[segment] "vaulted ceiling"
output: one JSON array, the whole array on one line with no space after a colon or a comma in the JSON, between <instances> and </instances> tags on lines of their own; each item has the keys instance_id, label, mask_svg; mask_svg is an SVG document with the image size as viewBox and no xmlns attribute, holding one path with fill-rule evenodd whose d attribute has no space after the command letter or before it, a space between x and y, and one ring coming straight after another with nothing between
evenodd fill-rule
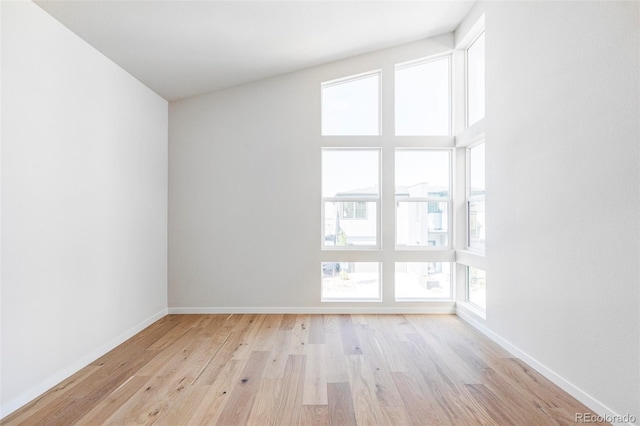
<instances>
[{"instance_id":1,"label":"vaulted ceiling","mask_svg":"<svg viewBox=\"0 0 640 426\"><path fill-rule=\"evenodd\" d=\"M102 1L92 0L70 1L41 1L37 4L90 44L167 100L173 100L233 86L445 33L454 30L473 5L474 1L268 1L164 1Z\"/></svg>"}]
</instances>

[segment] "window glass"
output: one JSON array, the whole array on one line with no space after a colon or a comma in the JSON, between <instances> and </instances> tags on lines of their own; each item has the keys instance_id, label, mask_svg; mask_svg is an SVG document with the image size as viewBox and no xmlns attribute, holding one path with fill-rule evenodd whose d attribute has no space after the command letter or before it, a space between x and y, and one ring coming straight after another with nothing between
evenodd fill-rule
<instances>
[{"instance_id":1,"label":"window glass","mask_svg":"<svg viewBox=\"0 0 640 426\"><path fill-rule=\"evenodd\" d=\"M322 197L339 197L352 196L377 197L379 192L379 150L350 149L324 149L322 155Z\"/></svg>"},{"instance_id":2,"label":"window glass","mask_svg":"<svg viewBox=\"0 0 640 426\"><path fill-rule=\"evenodd\" d=\"M468 203L468 209L469 215L468 219L469 241L469 247L484 249L485 245L485 201L483 200L470 200Z\"/></svg>"},{"instance_id":3,"label":"window glass","mask_svg":"<svg viewBox=\"0 0 640 426\"><path fill-rule=\"evenodd\" d=\"M485 195L485 144L482 143L473 147L469 151L469 169L470 177L469 181L470 187L470 196Z\"/></svg>"},{"instance_id":4,"label":"window glass","mask_svg":"<svg viewBox=\"0 0 640 426\"><path fill-rule=\"evenodd\" d=\"M467 267L467 300L471 303L480 307L486 310L486 271L472 267Z\"/></svg>"},{"instance_id":5,"label":"window glass","mask_svg":"<svg viewBox=\"0 0 640 426\"><path fill-rule=\"evenodd\" d=\"M395 296L396 300L417 300L440 299L449 299L452 297L451 284L451 263L447 262L397 262L395 265Z\"/></svg>"},{"instance_id":6,"label":"window glass","mask_svg":"<svg viewBox=\"0 0 640 426\"><path fill-rule=\"evenodd\" d=\"M408 66L397 66L395 74L395 135L450 135L450 110L449 57Z\"/></svg>"},{"instance_id":7,"label":"window glass","mask_svg":"<svg viewBox=\"0 0 640 426\"><path fill-rule=\"evenodd\" d=\"M485 33L483 32L467 50L467 102L468 124L470 126L485 117Z\"/></svg>"},{"instance_id":8,"label":"window glass","mask_svg":"<svg viewBox=\"0 0 640 426\"><path fill-rule=\"evenodd\" d=\"M376 202L324 202L324 246L331 246L345 247L349 246L377 246L377 232L378 226L376 206Z\"/></svg>"},{"instance_id":9,"label":"window glass","mask_svg":"<svg viewBox=\"0 0 640 426\"><path fill-rule=\"evenodd\" d=\"M448 235L449 231L448 220L448 202L412 202L396 201L396 245L401 246L428 247L437 247L448 246Z\"/></svg>"},{"instance_id":10,"label":"window glass","mask_svg":"<svg viewBox=\"0 0 640 426\"><path fill-rule=\"evenodd\" d=\"M450 191L450 152L447 150L428 150L398 149L395 153L395 184L396 196L404 195L410 197L435 197L448 198Z\"/></svg>"},{"instance_id":11,"label":"window glass","mask_svg":"<svg viewBox=\"0 0 640 426\"><path fill-rule=\"evenodd\" d=\"M467 202L468 247L483 250L485 249L485 236L486 232L485 215L485 144L482 143L469 149L469 187L468 189L469 197Z\"/></svg>"},{"instance_id":12,"label":"window glass","mask_svg":"<svg viewBox=\"0 0 640 426\"><path fill-rule=\"evenodd\" d=\"M380 74L376 72L371 74L335 82L322 83L322 135L379 135L380 131L379 118L380 92Z\"/></svg>"},{"instance_id":13,"label":"window glass","mask_svg":"<svg viewBox=\"0 0 640 426\"><path fill-rule=\"evenodd\" d=\"M322 301L351 301L355 300L366 301L376 301L381 300L380 271L380 263L376 262L322 262Z\"/></svg>"}]
</instances>

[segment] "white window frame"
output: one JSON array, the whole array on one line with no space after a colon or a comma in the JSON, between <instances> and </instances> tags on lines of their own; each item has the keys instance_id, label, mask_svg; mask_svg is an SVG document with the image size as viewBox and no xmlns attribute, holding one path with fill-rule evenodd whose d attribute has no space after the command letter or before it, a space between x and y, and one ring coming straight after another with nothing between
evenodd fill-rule
<instances>
[{"instance_id":1,"label":"white window frame","mask_svg":"<svg viewBox=\"0 0 640 426\"><path fill-rule=\"evenodd\" d=\"M453 189L454 185L453 176L453 158L454 154L452 148L441 148L423 147L419 148L413 147L409 148L396 147L393 152L403 151L443 151L448 153L449 163L449 198L439 197L405 197L394 194L395 202L396 207L394 211L394 243L396 251L440 251L453 249ZM447 246L419 246L399 245L397 240L398 234L397 230L398 224L397 206L399 202L447 202L447 221L448 226L447 233ZM394 161L394 174L395 172L395 159Z\"/></svg>"},{"instance_id":2,"label":"white window frame","mask_svg":"<svg viewBox=\"0 0 640 426\"><path fill-rule=\"evenodd\" d=\"M381 182L382 160L382 149L378 147L321 147L321 160L323 157L322 153L326 151L378 151L378 192L377 196L356 196L334 197L326 197L322 196L321 203L321 249L325 251L355 251L378 250L382 249L381 236ZM325 204L329 202L335 203L352 202L371 202L375 203L376 219L376 245L341 246L329 246L325 244ZM371 220L367 218L357 220ZM367 214L368 218L371 215ZM321 187L321 194L323 193Z\"/></svg>"},{"instance_id":3,"label":"white window frame","mask_svg":"<svg viewBox=\"0 0 640 426\"><path fill-rule=\"evenodd\" d=\"M416 59L396 64L394 70L394 82L396 72L404 69L422 65L428 63L438 61L444 59L448 59L448 133L445 135L400 135L394 134L395 137L403 138L404 137L450 137L453 133L453 86L452 82L453 78L453 52L448 52L448 53L430 56ZM394 114L393 118L394 122L394 132L395 130L396 116L395 103L394 99ZM394 86L394 94L395 92L395 84Z\"/></svg>"}]
</instances>

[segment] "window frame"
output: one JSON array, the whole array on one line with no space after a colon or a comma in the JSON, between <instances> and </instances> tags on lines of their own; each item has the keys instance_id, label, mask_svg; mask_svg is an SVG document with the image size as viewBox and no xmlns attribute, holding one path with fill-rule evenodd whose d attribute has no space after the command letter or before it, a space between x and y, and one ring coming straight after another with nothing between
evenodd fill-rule
<instances>
[{"instance_id":1,"label":"window frame","mask_svg":"<svg viewBox=\"0 0 640 426\"><path fill-rule=\"evenodd\" d=\"M381 214L382 152L381 147L321 147L321 250L326 251L356 251L381 250L382 246L381 221ZM378 153L378 174L377 178L378 190L377 196L353 196L327 197L323 196L322 180L323 182L322 169L323 153L327 151L374 151ZM360 245L332 246L326 245L325 222L325 207L326 203L343 203L345 202L362 202L366 203L371 202L375 204L376 218L376 222L375 226L376 232L376 245ZM346 219L349 220L371 220L367 210L367 217L363 219Z\"/></svg>"},{"instance_id":2,"label":"window frame","mask_svg":"<svg viewBox=\"0 0 640 426\"><path fill-rule=\"evenodd\" d=\"M395 181L395 174L397 166L395 155L398 151L443 151L448 153L448 166L449 197L422 197L398 196L395 190L394 184L394 200L395 204L394 215L394 246L396 251L435 251L452 250L454 246L453 237L453 227L454 223L453 212L453 196L454 182L453 159L454 155L453 148L427 147L394 147L394 183ZM429 203L436 202L438 203L443 202L447 203L447 245L438 246L426 245L419 246L403 245L398 245L398 205L403 202L410 203L427 203L427 209Z\"/></svg>"}]
</instances>

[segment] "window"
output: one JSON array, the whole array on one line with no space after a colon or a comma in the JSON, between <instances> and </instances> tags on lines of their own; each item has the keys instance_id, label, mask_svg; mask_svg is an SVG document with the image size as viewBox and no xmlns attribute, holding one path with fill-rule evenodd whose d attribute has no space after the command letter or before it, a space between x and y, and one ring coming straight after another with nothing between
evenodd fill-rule
<instances>
[{"instance_id":1,"label":"window","mask_svg":"<svg viewBox=\"0 0 640 426\"><path fill-rule=\"evenodd\" d=\"M322 244L324 248L333 249L368 248L376 248L380 246L378 238L380 225L379 216L380 149L337 149L327 148L322 150L322 186L323 208L323 235Z\"/></svg>"},{"instance_id":2,"label":"window","mask_svg":"<svg viewBox=\"0 0 640 426\"><path fill-rule=\"evenodd\" d=\"M381 265L377 262L322 262L322 301L381 301L381 288L380 281Z\"/></svg>"},{"instance_id":3,"label":"window","mask_svg":"<svg viewBox=\"0 0 640 426\"><path fill-rule=\"evenodd\" d=\"M486 232L485 221L485 144L481 143L472 147L468 151L468 191L467 207L468 247L473 249L485 251L485 236Z\"/></svg>"},{"instance_id":4,"label":"window","mask_svg":"<svg viewBox=\"0 0 640 426\"><path fill-rule=\"evenodd\" d=\"M367 203L360 201L355 202L348 202L340 203L341 214L341 218L346 219L367 219Z\"/></svg>"},{"instance_id":5,"label":"window","mask_svg":"<svg viewBox=\"0 0 640 426\"><path fill-rule=\"evenodd\" d=\"M323 83L321 87L322 95L322 116L321 133L326 136L335 135L380 135L380 72L375 72Z\"/></svg>"},{"instance_id":6,"label":"window","mask_svg":"<svg viewBox=\"0 0 640 426\"><path fill-rule=\"evenodd\" d=\"M472 267L467 267L467 301L483 309L486 309L486 271Z\"/></svg>"},{"instance_id":7,"label":"window","mask_svg":"<svg viewBox=\"0 0 640 426\"><path fill-rule=\"evenodd\" d=\"M466 49L467 79L467 124L470 126L485 117L485 34L483 31L470 46Z\"/></svg>"},{"instance_id":8,"label":"window","mask_svg":"<svg viewBox=\"0 0 640 426\"><path fill-rule=\"evenodd\" d=\"M390 281L387 293L395 292L396 301L453 301L453 287L453 186L452 182L454 145L452 134L452 54L440 54L434 57L396 64L393 73L371 72L321 83L321 131L323 147L321 151L321 300L325 302L346 301L382 301L383 267ZM380 124L394 118L380 116L387 112L395 114L395 134L382 133ZM394 99L395 105L381 105L381 84L396 92L387 99ZM383 203L385 212L389 213L382 222ZM377 136L368 138L353 138L353 136ZM401 136L422 136L422 138L405 138ZM409 251L424 250L421 254Z\"/></svg>"},{"instance_id":9,"label":"window","mask_svg":"<svg viewBox=\"0 0 640 426\"><path fill-rule=\"evenodd\" d=\"M396 247L403 248L447 248L450 244L450 217L451 193L450 189L451 155L450 150L424 149L396 149L395 156L395 190L396 212Z\"/></svg>"},{"instance_id":10,"label":"window","mask_svg":"<svg viewBox=\"0 0 640 426\"><path fill-rule=\"evenodd\" d=\"M450 117L450 57L397 65L395 72L395 135L449 135L451 130Z\"/></svg>"},{"instance_id":11,"label":"window","mask_svg":"<svg viewBox=\"0 0 640 426\"><path fill-rule=\"evenodd\" d=\"M395 299L401 301L445 299L451 299L452 295L451 276L451 263L447 262L397 262L395 265Z\"/></svg>"}]
</instances>

